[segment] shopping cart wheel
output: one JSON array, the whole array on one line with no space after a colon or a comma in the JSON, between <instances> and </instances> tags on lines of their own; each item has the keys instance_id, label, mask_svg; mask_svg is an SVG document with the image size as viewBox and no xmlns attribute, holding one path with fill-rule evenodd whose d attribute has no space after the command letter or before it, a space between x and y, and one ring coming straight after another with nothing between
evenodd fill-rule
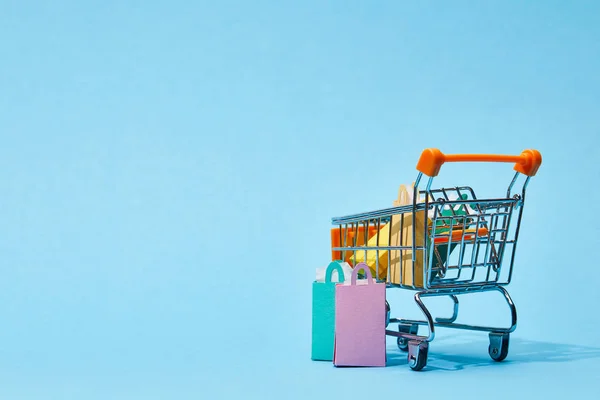
<instances>
[{"instance_id":1,"label":"shopping cart wheel","mask_svg":"<svg viewBox=\"0 0 600 400\"><path fill-rule=\"evenodd\" d=\"M489 334L490 344L488 350L490 356L493 360L498 361L502 361L506 358L508 354L509 342L509 333L495 333L493 332Z\"/></svg>"},{"instance_id":2,"label":"shopping cart wheel","mask_svg":"<svg viewBox=\"0 0 600 400\"><path fill-rule=\"evenodd\" d=\"M399 324L398 326L399 332L413 335L417 335L418 333L418 325L415 324L411 325L405 325ZM397 342L398 348L402 351L408 351L408 345L409 339L401 337L397 337Z\"/></svg>"},{"instance_id":3,"label":"shopping cart wheel","mask_svg":"<svg viewBox=\"0 0 600 400\"><path fill-rule=\"evenodd\" d=\"M389 304L387 300L386 299L385 305L386 303L386 329L389 324L390 320L390 315L391 309Z\"/></svg>"},{"instance_id":4,"label":"shopping cart wheel","mask_svg":"<svg viewBox=\"0 0 600 400\"><path fill-rule=\"evenodd\" d=\"M397 339L397 343L398 347L401 351L408 351L408 341L406 338L398 337Z\"/></svg>"},{"instance_id":5,"label":"shopping cart wheel","mask_svg":"<svg viewBox=\"0 0 600 400\"><path fill-rule=\"evenodd\" d=\"M427 365L428 349L428 342L420 342L416 340L410 340L408 343L408 363L411 369L415 371L420 371Z\"/></svg>"}]
</instances>

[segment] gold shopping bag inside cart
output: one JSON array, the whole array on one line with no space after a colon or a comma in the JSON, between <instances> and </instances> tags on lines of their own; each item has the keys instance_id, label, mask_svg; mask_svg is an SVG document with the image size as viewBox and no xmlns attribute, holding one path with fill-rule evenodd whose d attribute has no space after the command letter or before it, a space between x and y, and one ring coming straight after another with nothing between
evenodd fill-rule
<instances>
[{"instance_id":1,"label":"gold shopping bag inside cart","mask_svg":"<svg viewBox=\"0 0 600 400\"><path fill-rule=\"evenodd\" d=\"M362 262L368 265L373 275L379 280L386 280L388 264L388 254L387 250L368 250L380 246L388 246L388 240L390 236L390 224L388 223L383 226L367 243L365 250L356 250L350 260L351 264L355 266Z\"/></svg>"},{"instance_id":2,"label":"gold shopping bag inside cart","mask_svg":"<svg viewBox=\"0 0 600 400\"><path fill-rule=\"evenodd\" d=\"M391 250L390 259L390 277L389 282L397 284L401 284L410 286L423 287L424 250L415 250L415 261L413 270L413 249L400 250ZM391 246L403 246L412 247L414 242L415 247L422 247L424 243L424 232L426 221L425 211L420 211L415 214L415 219L412 212L401 215L394 215L392 218L392 231ZM413 237L413 224L415 224L415 234Z\"/></svg>"},{"instance_id":3,"label":"gold shopping bag inside cart","mask_svg":"<svg viewBox=\"0 0 600 400\"><path fill-rule=\"evenodd\" d=\"M423 250L416 250L414 268L412 260L413 253L412 249L400 250L392 250L388 259L388 250L367 250L372 247L382 246L405 246L412 247L414 241L416 246L423 246L425 225L427 220L425 211L416 212L416 218L413 219L413 213L393 215L390 222L385 225L381 230L368 241L365 250L356 251L351 260L354 265L364 261L375 274L377 269L377 259L379 261L377 279L386 280L392 283L412 286L423 287ZM405 185L400 185L398 199L394 201L394 206L413 204ZM413 241L413 221L415 225L416 231ZM388 265L389 260L390 278L387 277Z\"/></svg>"},{"instance_id":4,"label":"gold shopping bag inside cart","mask_svg":"<svg viewBox=\"0 0 600 400\"><path fill-rule=\"evenodd\" d=\"M423 266L424 250L415 250L415 261L413 270L413 248L404 250L391 250L390 263L390 277L389 281L392 283L419 287L423 287ZM392 217L391 246L395 246L412 247L414 242L415 247L424 246L424 230L428 220L424 210L416 213L413 219L413 213L398 214ZM411 205L413 201L405 185L401 185L398 194L398 198L393 205L396 206ZM415 226L415 231L413 236L413 223ZM410 188L414 190L414 185ZM417 202L421 201L420 197Z\"/></svg>"}]
</instances>

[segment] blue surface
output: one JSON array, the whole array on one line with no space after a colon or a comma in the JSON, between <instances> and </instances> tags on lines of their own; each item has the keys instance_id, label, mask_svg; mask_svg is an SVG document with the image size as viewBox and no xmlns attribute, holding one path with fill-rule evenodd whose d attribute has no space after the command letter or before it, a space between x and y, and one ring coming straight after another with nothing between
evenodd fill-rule
<instances>
[{"instance_id":1,"label":"blue surface","mask_svg":"<svg viewBox=\"0 0 600 400\"><path fill-rule=\"evenodd\" d=\"M0 399L339 398L434 395L446 398L557 397L596 393L600 370L598 261L600 230L591 217L598 197L600 117L600 7L597 2L411 2L316 2L206 2L50 2L2 1L0 16L0 357ZM330 217L390 206L400 184L414 180L416 159L423 148L435 146L448 153L479 152L516 153L531 146L543 152L544 164L530 185L511 292L520 312L507 363L488 362L486 335L441 330L431 349L428 372L412 374L390 341L390 369L334 369L331 364L310 362L311 286L315 268L328 265ZM509 165L452 165L442 171L438 184L471 184L481 196L502 193L512 174ZM472 299L463 309L465 320L496 322L508 315L493 299ZM409 293L389 293L395 316L414 313Z\"/></svg>"}]
</instances>

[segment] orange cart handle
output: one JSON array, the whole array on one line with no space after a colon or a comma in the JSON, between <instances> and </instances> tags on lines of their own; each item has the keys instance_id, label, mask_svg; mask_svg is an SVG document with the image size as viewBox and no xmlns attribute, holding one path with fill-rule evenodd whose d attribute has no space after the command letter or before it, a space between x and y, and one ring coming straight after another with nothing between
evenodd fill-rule
<instances>
[{"instance_id":1,"label":"orange cart handle","mask_svg":"<svg viewBox=\"0 0 600 400\"><path fill-rule=\"evenodd\" d=\"M439 150L434 148L430 148L423 151L417 164L417 170L430 177L437 176L442 165L446 162L500 162L515 163L514 170L531 177L535 175L542 162L542 157L539 151L530 149L524 151L519 155L514 156L506 155L467 154L462 154L446 155Z\"/></svg>"}]
</instances>

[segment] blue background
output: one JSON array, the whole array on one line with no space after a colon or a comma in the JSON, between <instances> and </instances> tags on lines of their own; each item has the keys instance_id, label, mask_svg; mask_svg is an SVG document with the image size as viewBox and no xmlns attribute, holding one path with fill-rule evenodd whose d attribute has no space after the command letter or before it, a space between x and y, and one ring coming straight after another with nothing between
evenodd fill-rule
<instances>
[{"instance_id":1,"label":"blue background","mask_svg":"<svg viewBox=\"0 0 600 400\"><path fill-rule=\"evenodd\" d=\"M600 71L600 5L595 1L374 2L177 1L0 1L0 399L351 398L429 395L450 398L514 397L555 398L596 392L600 374L598 255L600 232L594 218L599 191ZM427 373L414 373L389 339L390 369L335 369L331 364L310 362L311 285L316 268L328 264L330 217L391 206L399 184L414 180L416 159L426 146L449 152L519 153L523 148L538 148L545 162L529 187L513 281L509 287L520 313L507 362L495 365L488 359L486 334L441 330L432 345ZM445 166L435 185L472 184L480 197L502 194L512 175L511 165L470 165ZM464 321L506 323L507 313L499 298L465 298ZM416 312L409 292L389 292L394 315L405 317ZM439 303L440 314L449 313L448 303Z\"/></svg>"}]
</instances>

